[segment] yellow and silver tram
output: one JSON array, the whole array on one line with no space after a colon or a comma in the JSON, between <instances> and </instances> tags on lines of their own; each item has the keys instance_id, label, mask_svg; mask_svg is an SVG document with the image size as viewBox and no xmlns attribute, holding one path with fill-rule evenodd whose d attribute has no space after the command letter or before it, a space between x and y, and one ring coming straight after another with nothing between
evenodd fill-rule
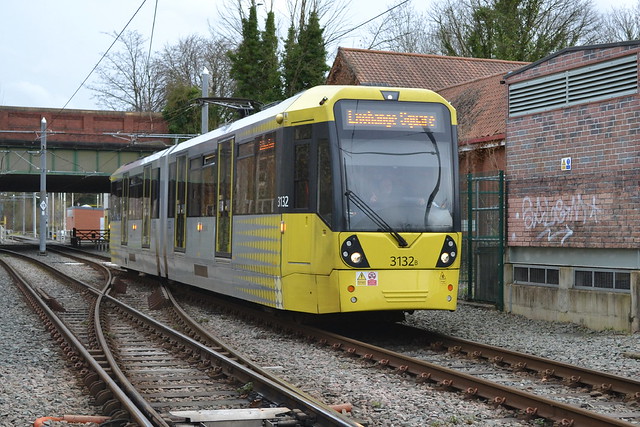
<instances>
[{"instance_id":1,"label":"yellow and silver tram","mask_svg":"<svg viewBox=\"0 0 640 427\"><path fill-rule=\"evenodd\" d=\"M119 168L112 176L111 213L111 253L113 262L123 267L282 310L319 314L356 312L409 311L420 309L455 309L459 275L460 223L457 177L456 113L448 102L429 90L357 86L320 86L308 90L267 109Z\"/></svg>"}]
</instances>

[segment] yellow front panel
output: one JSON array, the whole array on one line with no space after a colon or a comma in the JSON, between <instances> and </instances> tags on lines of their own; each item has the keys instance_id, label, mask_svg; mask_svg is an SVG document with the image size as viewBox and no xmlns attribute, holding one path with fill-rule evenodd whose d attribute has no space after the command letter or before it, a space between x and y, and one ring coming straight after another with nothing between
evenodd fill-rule
<instances>
[{"instance_id":1,"label":"yellow front panel","mask_svg":"<svg viewBox=\"0 0 640 427\"><path fill-rule=\"evenodd\" d=\"M400 270L413 269L430 269L436 267L446 236L450 236L455 242L458 249L458 256L449 268L459 269L460 263L461 233L401 233L403 238L407 241L408 246L403 248L398 246L396 239L388 233L342 232L339 237L341 242L355 234L358 238L371 269L396 269ZM339 257L339 263L346 267ZM341 255L336 252L337 257Z\"/></svg>"},{"instance_id":2,"label":"yellow front panel","mask_svg":"<svg viewBox=\"0 0 640 427\"><path fill-rule=\"evenodd\" d=\"M338 271L334 278L338 283L342 312L388 310L438 309L455 310L458 285L458 269L452 270L382 270ZM353 292L349 291L350 286Z\"/></svg>"}]
</instances>

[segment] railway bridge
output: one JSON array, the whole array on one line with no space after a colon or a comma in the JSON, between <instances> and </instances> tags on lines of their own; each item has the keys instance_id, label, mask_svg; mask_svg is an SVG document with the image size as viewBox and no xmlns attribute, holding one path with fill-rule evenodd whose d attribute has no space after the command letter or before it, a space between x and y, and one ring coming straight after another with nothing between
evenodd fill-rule
<instances>
[{"instance_id":1,"label":"railway bridge","mask_svg":"<svg viewBox=\"0 0 640 427\"><path fill-rule=\"evenodd\" d=\"M167 125L159 113L118 112L108 111L46 109L40 108L0 106L0 192L36 192L40 190L41 120L46 119L46 160L47 191L57 193L109 193L109 177L119 166L177 143L176 136L169 135Z\"/></svg>"}]
</instances>

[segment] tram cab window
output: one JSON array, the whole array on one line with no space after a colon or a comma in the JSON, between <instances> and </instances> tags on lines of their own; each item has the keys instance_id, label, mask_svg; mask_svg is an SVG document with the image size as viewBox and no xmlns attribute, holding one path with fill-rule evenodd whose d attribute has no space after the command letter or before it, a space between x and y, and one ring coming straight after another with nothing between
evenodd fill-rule
<instances>
[{"instance_id":1,"label":"tram cab window","mask_svg":"<svg viewBox=\"0 0 640 427\"><path fill-rule=\"evenodd\" d=\"M318 140L318 212L322 218L328 225L332 225L333 203L332 174L330 157L329 140L325 138Z\"/></svg>"},{"instance_id":2,"label":"tram cab window","mask_svg":"<svg viewBox=\"0 0 640 427\"><path fill-rule=\"evenodd\" d=\"M310 144L311 143L295 144L294 183L294 208L309 208L309 166Z\"/></svg>"}]
</instances>

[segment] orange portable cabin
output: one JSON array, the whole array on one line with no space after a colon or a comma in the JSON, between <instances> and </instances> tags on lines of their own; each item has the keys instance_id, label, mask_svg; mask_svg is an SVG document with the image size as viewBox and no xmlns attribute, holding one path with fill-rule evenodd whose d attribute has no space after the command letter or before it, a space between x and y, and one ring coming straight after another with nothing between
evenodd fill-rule
<instances>
[{"instance_id":1,"label":"orange portable cabin","mask_svg":"<svg viewBox=\"0 0 640 427\"><path fill-rule=\"evenodd\" d=\"M86 205L84 206L75 206L67 208L66 219L66 229L69 230L75 229L80 230L101 230L105 228L104 212L104 208L96 208Z\"/></svg>"}]
</instances>

